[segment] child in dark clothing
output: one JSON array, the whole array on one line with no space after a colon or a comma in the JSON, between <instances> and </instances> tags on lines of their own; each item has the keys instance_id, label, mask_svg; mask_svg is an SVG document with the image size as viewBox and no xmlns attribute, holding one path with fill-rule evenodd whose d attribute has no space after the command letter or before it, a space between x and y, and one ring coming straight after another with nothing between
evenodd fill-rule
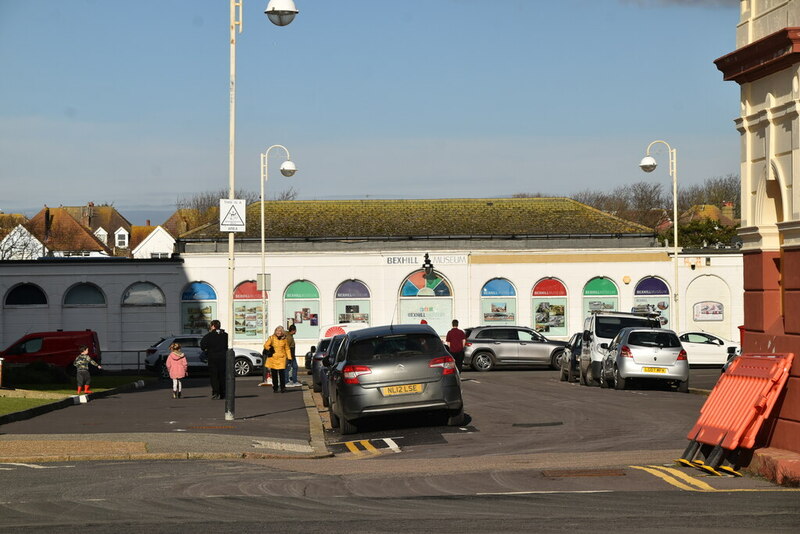
<instances>
[{"instance_id":1,"label":"child in dark clothing","mask_svg":"<svg viewBox=\"0 0 800 534\"><path fill-rule=\"evenodd\" d=\"M83 345L79 348L80 353L76 358L73 363L76 368L77 372L76 376L77 380L77 395L93 393L89 389L90 387L91 376L89 370L89 364L93 365L99 369L102 369L102 366L89 356L89 350L87 346Z\"/></svg>"}]
</instances>

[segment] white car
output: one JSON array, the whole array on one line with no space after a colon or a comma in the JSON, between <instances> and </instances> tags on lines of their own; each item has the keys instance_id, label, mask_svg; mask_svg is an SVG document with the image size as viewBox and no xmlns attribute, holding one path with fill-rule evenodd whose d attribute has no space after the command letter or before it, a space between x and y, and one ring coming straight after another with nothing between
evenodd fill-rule
<instances>
[{"instance_id":1,"label":"white car","mask_svg":"<svg viewBox=\"0 0 800 534\"><path fill-rule=\"evenodd\" d=\"M188 363L190 376L195 372L207 373L208 366L206 357L201 350L199 345L203 335L197 334L185 334L176 336L170 336L162 339L147 349L145 359L145 366L148 371L157 373L164 377L168 377L164 363L170 352L169 346L174 342L179 343ZM234 367L236 376L246 376L263 368L263 359L261 353L251 349L233 347L235 356Z\"/></svg>"},{"instance_id":2,"label":"white car","mask_svg":"<svg viewBox=\"0 0 800 534\"><path fill-rule=\"evenodd\" d=\"M740 349L739 343L702 331L690 331L679 334L679 338L687 354L689 365L709 365L722 366L727 362L729 354L729 350L738 353Z\"/></svg>"}]
</instances>

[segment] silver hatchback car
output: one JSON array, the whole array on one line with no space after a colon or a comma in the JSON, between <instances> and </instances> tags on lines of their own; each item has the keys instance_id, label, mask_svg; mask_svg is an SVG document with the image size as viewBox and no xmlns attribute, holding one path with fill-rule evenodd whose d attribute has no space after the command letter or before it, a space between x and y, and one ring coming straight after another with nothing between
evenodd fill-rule
<instances>
[{"instance_id":1,"label":"silver hatchback car","mask_svg":"<svg viewBox=\"0 0 800 534\"><path fill-rule=\"evenodd\" d=\"M656 328L629 327L621 329L606 348L606 354L602 362L600 374L600 386L606 388L612 385L616 389L625 389L631 381L641 379L667 381L676 387L679 392L689 392L689 366L686 353L676 333L671 330Z\"/></svg>"},{"instance_id":2,"label":"silver hatchback car","mask_svg":"<svg viewBox=\"0 0 800 534\"><path fill-rule=\"evenodd\" d=\"M461 380L453 359L434 330L429 325L390 325L351 331L346 334L337 353L326 357L322 362L328 369L331 426L339 429L343 435L357 432L357 423L361 420L399 413L439 411L447 415L447 424L455 426L465 424L461 387Z\"/></svg>"}]
</instances>

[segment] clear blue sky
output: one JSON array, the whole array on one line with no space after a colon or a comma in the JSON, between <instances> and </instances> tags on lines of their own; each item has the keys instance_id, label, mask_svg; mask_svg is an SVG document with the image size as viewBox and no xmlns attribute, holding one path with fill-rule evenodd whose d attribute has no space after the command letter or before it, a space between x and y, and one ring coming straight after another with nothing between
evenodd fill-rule
<instances>
[{"instance_id":1,"label":"clear blue sky","mask_svg":"<svg viewBox=\"0 0 800 534\"><path fill-rule=\"evenodd\" d=\"M702 183L706 178L739 172L738 136L732 122L738 113L738 85L724 81L713 60L734 50L739 0L430 0L426 2L375 0L295 0L300 13L289 27L273 26L262 13L268 0L244 0L244 30L237 43L237 187L258 191L260 153L273 144L286 144L300 171L290 181L271 171L267 195L294 185L301 199L494 197L523 192L563 196L650 179L671 188L665 152L658 148L659 169L647 176L637 166L649 141L662 138L678 149L678 186ZM44 206L111 202L133 222L163 223L179 197L228 187L229 2L225 0L0 0L0 210L31 215Z\"/></svg>"}]
</instances>

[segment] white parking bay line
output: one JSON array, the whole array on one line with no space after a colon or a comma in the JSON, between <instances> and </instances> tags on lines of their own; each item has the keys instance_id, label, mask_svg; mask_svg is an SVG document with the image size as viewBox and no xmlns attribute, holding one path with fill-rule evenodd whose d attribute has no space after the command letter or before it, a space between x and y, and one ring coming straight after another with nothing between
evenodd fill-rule
<instances>
[{"instance_id":1,"label":"white parking bay line","mask_svg":"<svg viewBox=\"0 0 800 534\"><path fill-rule=\"evenodd\" d=\"M576 490L572 491L562 490L557 490L547 491L541 490L543 491L527 491L503 492L476 493L477 496L523 495L544 494L581 494L604 493L610 493L615 491L613 490Z\"/></svg>"},{"instance_id":2,"label":"white parking bay line","mask_svg":"<svg viewBox=\"0 0 800 534\"><path fill-rule=\"evenodd\" d=\"M383 440L391 450L395 453L400 453L401 451L400 447L399 447L393 439L389 438L383 438Z\"/></svg>"},{"instance_id":3,"label":"white parking bay line","mask_svg":"<svg viewBox=\"0 0 800 534\"><path fill-rule=\"evenodd\" d=\"M73 466L44 466L35 464L19 463L14 463L6 462L1 465L8 465L22 467L26 467L34 469L50 469L64 467L75 467Z\"/></svg>"}]
</instances>

